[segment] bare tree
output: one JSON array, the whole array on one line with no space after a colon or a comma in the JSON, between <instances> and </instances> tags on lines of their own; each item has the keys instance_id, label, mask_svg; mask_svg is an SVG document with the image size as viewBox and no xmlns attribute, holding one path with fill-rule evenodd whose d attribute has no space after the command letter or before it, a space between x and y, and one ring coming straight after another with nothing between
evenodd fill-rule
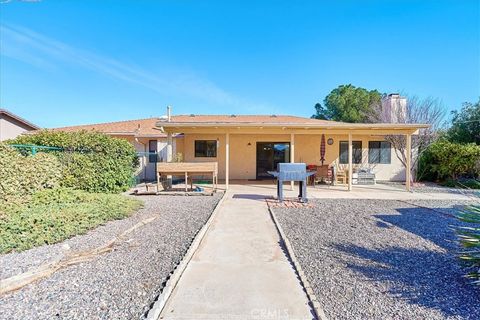
<instances>
[{"instance_id":1,"label":"bare tree","mask_svg":"<svg viewBox=\"0 0 480 320\"><path fill-rule=\"evenodd\" d=\"M410 124L429 124L429 128L420 129L417 135L412 135L411 170L412 181L416 181L417 177L418 161L422 152L426 150L428 146L438 138L439 132L442 126L446 111L440 100L429 97L422 100L416 96L407 97L407 102L405 107L394 108L394 110L387 110L380 104L373 106L373 111L369 118L371 122L384 123L392 122ZM384 139L391 143L397 157L405 167L407 160L406 149L406 137L403 135L387 135Z\"/></svg>"}]
</instances>

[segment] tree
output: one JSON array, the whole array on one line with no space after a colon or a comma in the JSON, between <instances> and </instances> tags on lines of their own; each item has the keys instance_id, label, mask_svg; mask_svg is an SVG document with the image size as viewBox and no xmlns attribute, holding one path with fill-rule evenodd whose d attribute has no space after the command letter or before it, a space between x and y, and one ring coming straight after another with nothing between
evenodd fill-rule
<instances>
[{"instance_id":1,"label":"tree","mask_svg":"<svg viewBox=\"0 0 480 320\"><path fill-rule=\"evenodd\" d=\"M453 142L460 143L471 143L473 142L480 146L480 98L475 104L465 102L460 112L456 111L452 111L452 126L448 129L447 134L448 139Z\"/></svg>"},{"instance_id":2,"label":"tree","mask_svg":"<svg viewBox=\"0 0 480 320\"><path fill-rule=\"evenodd\" d=\"M315 114L311 116L311 118L316 119L325 120L329 120L329 118L327 115L327 111L320 103L316 103L314 107L316 111L316 113Z\"/></svg>"},{"instance_id":3,"label":"tree","mask_svg":"<svg viewBox=\"0 0 480 320\"><path fill-rule=\"evenodd\" d=\"M382 104L379 103L373 106L373 111L370 116L370 121L383 123L388 122L393 118L397 120L396 123L415 124L428 124L429 128L420 129L417 135L412 135L411 170L411 176L414 182L418 178L417 166L420 155L426 150L428 146L438 138L440 129L445 115L445 110L442 103L438 99L430 98L421 99L415 96L407 97L407 104L405 109L399 108L396 111L396 116L392 117L382 109ZM387 135L384 139L391 143L397 157L405 167L407 160L406 149L406 137L402 135Z\"/></svg>"},{"instance_id":4,"label":"tree","mask_svg":"<svg viewBox=\"0 0 480 320\"><path fill-rule=\"evenodd\" d=\"M324 100L324 107L319 103L315 104L316 114L311 118L330 120L353 123L366 122L369 120L369 115L372 111L372 106L379 104L381 99L381 94L376 90L369 91L369 90L348 84L349 85L341 85L329 93Z\"/></svg>"}]
</instances>

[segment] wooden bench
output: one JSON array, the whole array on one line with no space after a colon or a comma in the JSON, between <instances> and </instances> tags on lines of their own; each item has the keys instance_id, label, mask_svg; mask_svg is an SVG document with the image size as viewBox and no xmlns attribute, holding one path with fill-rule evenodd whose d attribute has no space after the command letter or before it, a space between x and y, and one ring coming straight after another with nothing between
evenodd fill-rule
<instances>
[{"instance_id":1,"label":"wooden bench","mask_svg":"<svg viewBox=\"0 0 480 320\"><path fill-rule=\"evenodd\" d=\"M188 192L188 180L190 177L191 187L193 190L193 177L196 176L211 175L212 177L213 191L216 191L217 186L218 182L218 166L217 162L176 162L172 163L159 162L157 165L157 190L160 190L161 180L163 177L172 176L180 176L185 178L185 192Z\"/></svg>"}]
</instances>

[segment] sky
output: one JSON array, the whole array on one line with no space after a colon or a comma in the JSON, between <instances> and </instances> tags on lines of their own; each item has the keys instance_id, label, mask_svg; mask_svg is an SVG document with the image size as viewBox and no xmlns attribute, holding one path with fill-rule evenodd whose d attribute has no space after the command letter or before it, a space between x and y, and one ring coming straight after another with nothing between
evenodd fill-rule
<instances>
[{"instance_id":1,"label":"sky","mask_svg":"<svg viewBox=\"0 0 480 320\"><path fill-rule=\"evenodd\" d=\"M464 101L476 102L480 96L480 0L449 0L397 1L393 0L293 1L208 1L180 0L164 1L130 0L75 1L61 0L0 0L0 107L11 111L42 127L53 127L164 116L167 105L171 105L173 114L287 114L310 117L314 112L314 105L340 84L350 84L387 93L398 92L404 94L439 98L448 110L459 109Z\"/></svg>"}]
</instances>

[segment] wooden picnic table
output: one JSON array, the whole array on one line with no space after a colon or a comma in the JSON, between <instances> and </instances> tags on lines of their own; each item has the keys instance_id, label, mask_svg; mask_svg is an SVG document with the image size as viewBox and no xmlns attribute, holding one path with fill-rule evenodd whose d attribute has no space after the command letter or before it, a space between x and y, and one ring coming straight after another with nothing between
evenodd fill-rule
<instances>
[{"instance_id":1,"label":"wooden picnic table","mask_svg":"<svg viewBox=\"0 0 480 320\"><path fill-rule=\"evenodd\" d=\"M218 182L218 162L172 162L168 163L164 162L158 162L157 165L157 190L160 190L161 179L164 177L173 176L180 176L185 178L185 192L188 192L188 179L190 178L191 187L193 190L193 177L198 176L211 175L212 177L213 191L216 191L217 186Z\"/></svg>"}]
</instances>

